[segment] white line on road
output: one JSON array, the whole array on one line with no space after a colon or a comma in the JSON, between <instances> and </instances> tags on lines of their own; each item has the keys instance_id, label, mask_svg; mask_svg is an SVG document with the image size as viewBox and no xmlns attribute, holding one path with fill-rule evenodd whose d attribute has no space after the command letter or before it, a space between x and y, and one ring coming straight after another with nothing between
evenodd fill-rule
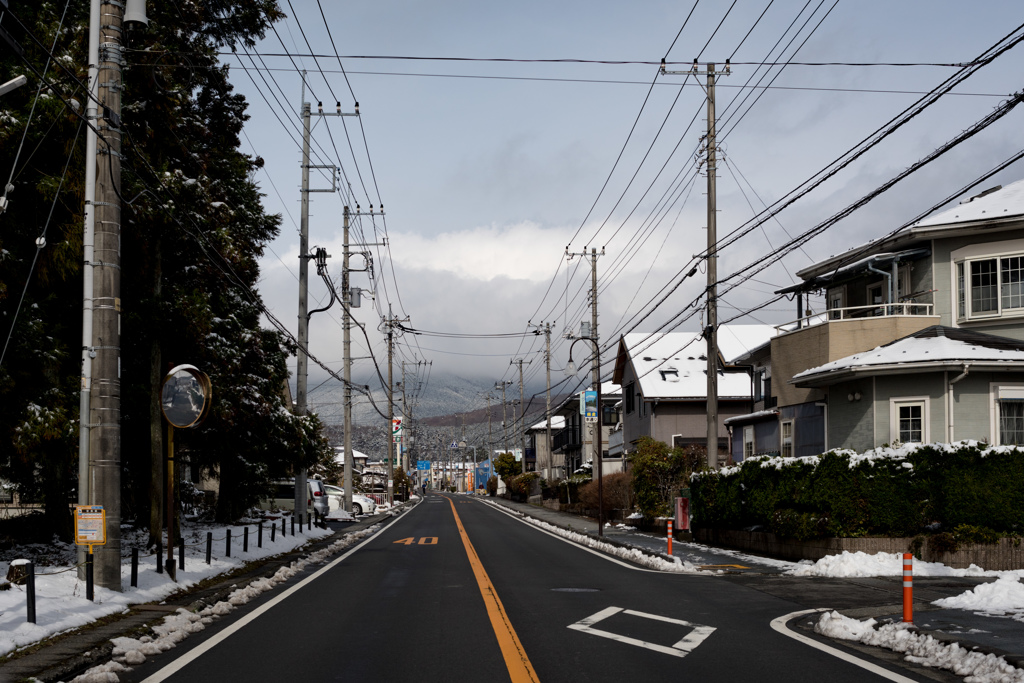
<instances>
[{"instance_id":1,"label":"white line on road","mask_svg":"<svg viewBox=\"0 0 1024 683\"><path fill-rule=\"evenodd\" d=\"M774 630L798 641L827 653L854 665L869 671L889 680L899 683L915 683L914 679L908 678L856 657L848 653L824 644L808 637L790 630L786 625L792 619L809 614L826 611L830 608L819 608L794 612L777 618L771 621L771 626Z\"/></svg>"},{"instance_id":2,"label":"white line on road","mask_svg":"<svg viewBox=\"0 0 1024 683\"><path fill-rule=\"evenodd\" d=\"M398 521L406 517L411 510L397 517L374 534L368 537L361 543L305 579L291 587L246 615L206 641L145 679L142 683L159 683L167 679L275 606L332 569L382 534Z\"/></svg>"},{"instance_id":3,"label":"white line on road","mask_svg":"<svg viewBox=\"0 0 1024 683\"><path fill-rule=\"evenodd\" d=\"M589 617L568 626L567 628L614 640L623 643L628 644L679 657L684 657L699 645L715 631L714 627L700 625L682 620L616 607L609 607ZM690 627L692 631L671 647L640 640L594 628L593 625L618 613Z\"/></svg>"}]
</instances>

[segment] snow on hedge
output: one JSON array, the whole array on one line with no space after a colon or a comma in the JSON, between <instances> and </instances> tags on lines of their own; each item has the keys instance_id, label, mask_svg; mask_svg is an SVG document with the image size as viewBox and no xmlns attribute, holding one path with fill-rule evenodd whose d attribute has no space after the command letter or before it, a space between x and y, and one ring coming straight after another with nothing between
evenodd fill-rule
<instances>
[{"instance_id":1,"label":"snow on hedge","mask_svg":"<svg viewBox=\"0 0 1024 683\"><path fill-rule=\"evenodd\" d=\"M835 611L823 613L815 626L815 632L828 637L859 642L867 645L881 647L904 654L907 661L928 667L945 669L965 678L965 683L1024 683L1024 671L1009 664L1003 658L968 650L955 643L944 643L928 635L915 632L910 624L890 623L879 625L873 618L862 621L850 618Z\"/></svg>"},{"instance_id":2,"label":"snow on hedge","mask_svg":"<svg viewBox=\"0 0 1024 683\"><path fill-rule=\"evenodd\" d=\"M903 570L902 554L882 552L870 554L859 551L854 552L844 551L840 554L826 556L814 562L807 560L801 561L798 566L785 573L795 576L814 576L848 578L855 577L902 576ZM983 569L973 564L966 568L957 569L941 563L923 561L913 558L913 576L943 577L1008 577L1014 580L1024 577L1024 570L995 571Z\"/></svg>"}]
</instances>

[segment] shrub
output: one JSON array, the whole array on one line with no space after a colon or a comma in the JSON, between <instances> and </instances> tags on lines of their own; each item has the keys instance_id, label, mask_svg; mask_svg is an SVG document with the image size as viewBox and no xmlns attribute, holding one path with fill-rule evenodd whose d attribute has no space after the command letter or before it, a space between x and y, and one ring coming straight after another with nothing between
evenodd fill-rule
<instances>
[{"instance_id":1,"label":"shrub","mask_svg":"<svg viewBox=\"0 0 1024 683\"><path fill-rule=\"evenodd\" d=\"M616 473L602 477L602 487L603 511L606 517L612 510L627 510L632 508L631 496L630 475L625 473ZM598 510L598 481L591 481L579 487L579 500L586 509Z\"/></svg>"},{"instance_id":2,"label":"shrub","mask_svg":"<svg viewBox=\"0 0 1024 683\"><path fill-rule=\"evenodd\" d=\"M488 495L492 497L496 496L498 487L498 479L496 475L491 475L488 479L486 485Z\"/></svg>"},{"instance_id":3,"label":"shrub","mask_svg":"<svg viewBox=\"0 0 1024 683\"><path fill-rule=\"evenodd\" d=\"M704 459L704 450L698 447L670 449L667 444L648 437L642 437L638 440L636 451L628 456L632 478L631 485L636 504L642 514L648 518L668 514L674 497L680 488L684 487L694 471L702 467Z\"/></svg>"},{"instance_id":4,"label":"shrub","mask_svg":"<svg viewBox=\"0 0 1024 683\"><path fill-rule=\"evenodd\" d=\"M509 492L514 496L526 499L530 494L532 486L532 482L539 478L538 472L527 472L513 477L506 481Z\"/></svg>"}]
</instances>

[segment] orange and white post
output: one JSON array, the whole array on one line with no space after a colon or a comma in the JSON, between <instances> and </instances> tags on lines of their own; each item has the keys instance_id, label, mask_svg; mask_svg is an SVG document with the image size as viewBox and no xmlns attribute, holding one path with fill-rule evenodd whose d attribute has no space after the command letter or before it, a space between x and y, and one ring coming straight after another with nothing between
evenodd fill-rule
<instances>
[{"instance_id":1,"label":"orange and white post","mask_svg":"<svg viewBox=\"0 0 1024 683\"><path fill-rule=\"evenodd\" d=\"M669 519L667 522L667 549L668 555L672 555L673 535L673 520Z\"/></svg>"},{"instance_id":2,"label":"orange and white post","mask_svg":"<svg viewBox=\"0 0 1024 683\"><path fill-rule=\"evenodd\" d=\"M913 623L913 609L912 605L913 599L913 555L910 553L903 553L903 623Z\"/></svg>"}]
</instances>

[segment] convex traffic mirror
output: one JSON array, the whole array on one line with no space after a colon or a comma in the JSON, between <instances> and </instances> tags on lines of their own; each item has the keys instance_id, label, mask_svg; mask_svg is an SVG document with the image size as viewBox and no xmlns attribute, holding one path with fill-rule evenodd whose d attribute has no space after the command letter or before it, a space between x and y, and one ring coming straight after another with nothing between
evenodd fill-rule
<instances>
[{"instance_id":1,"label":"convex traffic mirror","mask_svg":"<svg viewBox=\"0 0 1024 683\"><path fill-rule=\"evenodd\" d=\"M193 365L179 365L171 370L163 379L161 409L166 419L173 427L182 428L197 426L204 420L209 410L212 394L212 385L207 375Z\"/></svg>"}]
</instances>

